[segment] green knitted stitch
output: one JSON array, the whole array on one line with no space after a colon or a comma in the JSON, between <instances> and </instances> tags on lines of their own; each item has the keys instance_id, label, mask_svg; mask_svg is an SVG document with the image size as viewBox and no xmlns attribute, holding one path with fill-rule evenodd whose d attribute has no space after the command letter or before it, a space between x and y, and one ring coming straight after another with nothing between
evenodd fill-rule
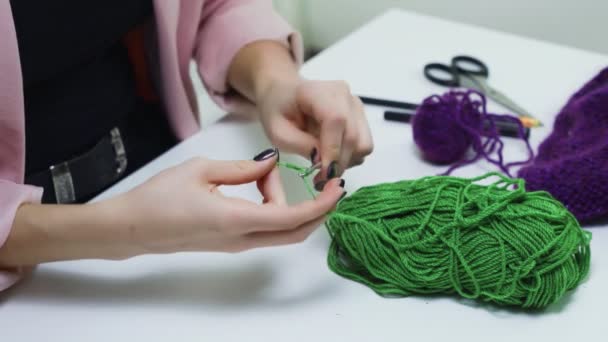
<instances>
[{"instance_id":1,"label":"green knitted stitch","mask_svg":"<svg viewBox=\"0 0 608 342\"><path fill-rule=\"evenodd\" d=\"M582 230L575 218L562 204L545 192L526 192L524 180L507 178L497 173L490 173L481 177L470 179L442 176L428 177L416 180L382 184L362 188L340 202L336 210L329 215L326 225L332 238L328 259L329 267L339 275L364 284L383 296L401 296L439 294L458 294L462 297L527 308L542 308L559 300L565 292L574 288L586 277L590 266L590 233ZM489 186L478 182L493 176L500 178Z\"/></svg>"}]
</instances>

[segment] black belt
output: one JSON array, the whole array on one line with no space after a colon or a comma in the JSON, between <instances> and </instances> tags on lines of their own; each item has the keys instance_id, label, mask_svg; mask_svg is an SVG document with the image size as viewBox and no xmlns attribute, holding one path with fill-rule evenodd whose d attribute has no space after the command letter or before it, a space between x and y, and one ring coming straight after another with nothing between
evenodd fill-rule
<instances>
[{"instance_id":1,"label":"black belt","mask_svg":"<svg viewBox=\"0 0 608 342\"><path fill-rule=\"evenodd\" d=\"M42 172L26 176L26 183L44 188L42 203L48 203L67 204L81 202L86 200L115 183L125 172L127 165L127 155L119 127L113 129L97 143L94 147L84 154L70 160L59 163Z\"/></svg>"}]
</instances>

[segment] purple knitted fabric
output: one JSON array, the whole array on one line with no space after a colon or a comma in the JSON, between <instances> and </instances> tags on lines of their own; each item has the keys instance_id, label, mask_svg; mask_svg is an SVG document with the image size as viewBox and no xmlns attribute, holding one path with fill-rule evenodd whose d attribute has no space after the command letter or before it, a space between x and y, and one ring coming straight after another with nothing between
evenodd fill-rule
<instances>
[{"instance_id":1,"label":"purple knitted fabric","mask_svg":"<svg viewBox=\"0 0 608 342\"><path fill-rule=\"evenodd\" d=\"M518 175L526 180L526 189L531 190L546 190L559 200L582 222L598 219L608 218L608 68L606 68L571 97L556 119L553 132L540 146L536 157L532 164L521 169Z\"/></svg>"}]
</instances>

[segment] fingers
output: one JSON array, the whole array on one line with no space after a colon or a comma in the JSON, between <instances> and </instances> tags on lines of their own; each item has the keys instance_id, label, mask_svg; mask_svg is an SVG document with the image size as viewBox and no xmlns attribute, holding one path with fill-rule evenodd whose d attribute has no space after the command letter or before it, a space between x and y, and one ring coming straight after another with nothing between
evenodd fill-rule
<instances>
[{"instance_id":1,"label":"fingers","mask_svg":"<svg viewBox=\"0 0 608 342\"><path fill-rule=\"evenodd\" d=\"M258 189L264 198L264 203L271 203L283 206L287 203L286 198L280 176L279 169L275 167L267 174L257 181L257 185Z\"/></svg>"},{"instance_id":2,"label":"fingers","mask_svg":"<svg viewBox=\"0 0 608 342\"><path fill-rule=\"evenodd\" d=\"M309 154L314 148L317 142L316 138L312 135L301 129L294 123L282 116L277 116L269 125L267 128L267 133L269 138L276 146L280 146L283 151L294 153L305 156Z\"/></svg>"},{"instance_id":3,"label":"fingers","mask_svg":"<svg viewBox=\"0 0 608 342\"><path fill-rule=\"evenodd\" d=\"M344 143L344 139L347 132L348 120L348 108L342 105L336 105L317 110L316 116L319 118L320 132L319 150L322 166L321 171L322 177L327 180L338 176L342 174L345 165L340 165L341 156L351 148Z\"/></svg>"},{"instance_id":4,"label":"fingers","mask_svg":"<svg viewBox=\"0 0 608 342\"><path fill-rule=\"evenodd\" d=\"M344 135L342 148L338 165L339 170L341 170L340 174L350 166L352 162L354 152L358 142L358 138L357 134L359 129L355 116L352 119L347 121L346 129Z\"/></svg>"},{"instance_id":5,"label":"fingers","mask_svg":"<svg viewBox=\"0 0 608 342\"><path fill-rule=\"evenodd\" d=\"M325 121L321 123L320 142L320 149L322 166L321 171L325 178L326 179L331 179L341 174L339 162L343 146L342 144L346 127L346 119L344 114L338 114L336 115L327 113L326 117L328 117Z\"/></svg>"},{"instance_id":6,"label":"fingers","mask_svg":"<svg viewBox=\"0 0 608 342\"><path fill-rule=\"evenodd\" d=\"M250 202L245 203L241 201L238 202L239 210L234 212L230 225L236 227L242 227L242 233L250 233L258 231L272 231L291 230L305 223L323 216L333 209L341 197L344 191L340 185L340 179L335 179L327 183L324 190L314 200L310 200L291 206L278 205L274 203L260 205Z\"/></svg>"},{"instance_id":7,"label":"fingers","mask_svg":"<svg viewBox=\"0 0 608 342\"><path fill-rule=\"evenodd\" d=\"M208 183L222 185L232 185L249 183L260 179L269 173L275 166L278 159L278 149L269 149L262 152L255 157L258 160L219 161L221 160L201 160L201 167L202 175Z\"/></svg>"},{"instance_id":8,"label":"fingers","mask_svg":"<svg viewBox=\"0 0 608 342\"><path fill-rule=\"evenodd\" d=\"M364 106L359 97L353 96L353 104L355 116L354 120L356 125L357 137L351 161L350 166L358 165L363 162L364 158L373 152L374 145L370 127L364 110Z\"/></svg>"},{"instance_id":9,"label":"fingers","mask_svg":"<svg viewBox=\"0 0 608 342\"><path fill-rule=\"evenodd\" d=\"M322 165L321 171L326 180L339 176L343 170L340 166L341 155L343 151L343 141L348 123L349 107L343 99L348 92L348 87L342 82L324 82L322 83L308 83L308 86L303 86L298 93L297 97L298 107L302 112L316 120L320 128L319 137L319 152Z\"/></svg>"},{"instance_id":10,"label":"fingers","mask_svg":"<svg viewBox=\"0 0 608 342\"><path fill-rule=\"evenodd\" d=\"M362 163L365 156L371 153L373 147L372 138L362 102L359 98L352 95L346 83L338 81L334 82L313 82L302 85L297 97L298 107L304 114L314 119L319 127L318 142L320 159L323 165L321 173L317 177L318 181L326 180L341 175L346 168Z\"/></svg>"}]
</instances>

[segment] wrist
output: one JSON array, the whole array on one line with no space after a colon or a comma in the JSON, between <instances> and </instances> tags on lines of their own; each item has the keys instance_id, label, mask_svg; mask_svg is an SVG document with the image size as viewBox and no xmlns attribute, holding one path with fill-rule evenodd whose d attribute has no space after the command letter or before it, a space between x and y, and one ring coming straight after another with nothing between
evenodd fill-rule
<instances>
[{"instance_id":1,"label":"wrist","mask_svg":"<svg viewBox=\"0 0 608 342\"><path fill-rule=\"evenodd\" d=\"M301 77L295 72L278 72L278 70L270 70L267 72L260 72L254 83L254 103L259 104L269 95L280 89L294 89L301 81Z\"/></svg>"},{"instance_id":2,"label":"wrist","mask_svg":"<svg viewBox=\"0 0 608 342\"><path fill-rule=\"evenodd\" d=\"M47 262L86 259L124 259L134 255L134 249L130 248L124 229L117 225L116 211L110 207L109 202L94 204L72 205L58 205L24 204L17 211L10 234L5 243L0 249L0 266L29 266Z\"/></svg>"},{"instance_id":3,"label":"wrist","mask_svg":"<svg viewBox=\"0 0 608 342\"><path fill-rule=\"evenodd\" d=\"M288 48L274 41L261 40L248 44L239 51L233 60L228 71L228 84L233 88L251 101L257 104L277 85L285 85L287 86L296 84L300 79L297 65L293 59Z\"/></svg>"},{"instance_id":4,"label":"wrist","mask_svg":"<svg viewBox=\"0 0 608 342\"><path fill-rule=\"evenodd\" d=\"M146 213L144 209L139 208L137 201L132 198L132 191L95 204L97 213L104 218L100 225L106 226L114 238L113 243L117 248L113 250L115 259L124 259L146 254L154 254L165 253L162 245L165 241L160 241L154 236L152 226L154 223L147 219L150 213Z\"/></svg>"},{"instance_id":5,"label":"wrist","mask_svg":"<svg viewBox=\"0 0 608 342\"><path fill-rule=\"evenodd\" d=\"M171 222L178 222L179 213L175 214L165 210L159 217L156 213L160 208L161 203L154 201L146 204L142 203L141 198L147 196L134 190L111 199L104 203L100 203L101 209L99 211L112 218L110 224L114 227L115 233L122 248L124 258L148 254L168 254L182 251L181 245L185 244L178 236L174 236L171 232Z\"/></svg>"},{"instance_id":6,"label":"wrist","mask_svg":"<svg viewBox=\"0 0 608 342\"><path fill-rule=\"evenodd\" d=\"M100 249L99 253L103 254L104 258L116 260L125 259L140 255L145 254L140 237L135 233L137 225L135 216L133 212L129 210L128 201L125 200L124 194L110 199L96 203L86 205L88 210L94 213L96 220L92 225L91 230L100 232L98 238L100 242Z\"/></svg>"}]
</instances>

